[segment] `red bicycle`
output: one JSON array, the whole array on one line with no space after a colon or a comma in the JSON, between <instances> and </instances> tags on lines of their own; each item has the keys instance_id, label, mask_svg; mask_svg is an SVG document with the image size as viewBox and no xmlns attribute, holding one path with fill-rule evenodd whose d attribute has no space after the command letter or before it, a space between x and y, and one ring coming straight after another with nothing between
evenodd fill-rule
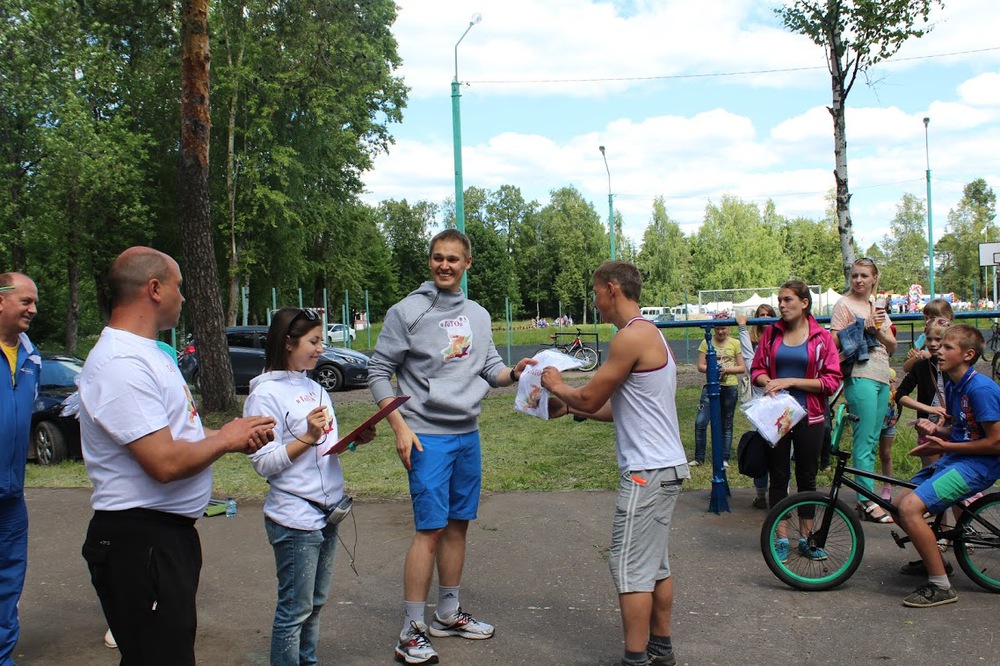
<instances>
[{"instance_id":1,"label":"red bicycle","mask_svg":"<svg viewBox=\"0 0 1000 666\"><path fill-rule=\"evenodd\" d=\"M549 336L553 341L551 345L546 345L541 349L555 349L571 356L582 362L581 371L591 371L597 367L599 360L599 355L595 350L585 345L581 340L581 330L578 328L575 336L571 342L567 343L560 343L558 339L561 335L565 337L572 334L564 334L554 333Z\"/></svg>"}]
</instances>

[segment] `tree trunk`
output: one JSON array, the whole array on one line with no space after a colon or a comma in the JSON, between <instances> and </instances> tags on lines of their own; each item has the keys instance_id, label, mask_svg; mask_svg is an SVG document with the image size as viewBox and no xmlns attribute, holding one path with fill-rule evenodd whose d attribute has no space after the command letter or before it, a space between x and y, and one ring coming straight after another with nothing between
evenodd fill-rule
<instances>
[{"instance_id":1,"label":"tree trunk","mask_svg":"<svg viewBox=\"0 0 1000 666\"><path fill-rule=\"evenodd\" d=\"M181 229L187 302L199 356L199 375L204 409L211 411L232 410L236 405L233 379L224 330L218 270L213 243L210 213L209 182L209 142L211 129L209 95L210 50L207 18L208 0L183 0L181 8L182 59L181 68L182 102L179 176Z\"/></svg>"},{"instance_id":2,"label":"tree trunk","mask_svg":"<svg viewBox=\"0 0 1000 666\"><path fill-rule=\"evenodd\" d=\"M849 192L845 109L846 97L846 90L844 86L845 74L842 70L843 65L839 55L843 50L839 33L833 35L829 53L832 90L832 106L828 109L831 114L834 126L835 156L836 206L840 241L843 261L844 285L845 294L849 289L849 280L850 270L855 258L855 251L853 237L853 225L849 208L851 196Z\"/></svg>"},{"instance_id":3,"label":"tree trunk","mask_svg":"<svg viewBox=\"0 0 1000 666\"><path fill-rule=\"evenodd\" d=\"M80 204L77 191L75 187L71 192L68 204L67 235L67 250L68 254L67 269L68 296L65 321L66 325L64 343L66 354L75 355L78 339L79 301L79 283L80 279L79 264L79 250L81 242L78 229Z\"/></svg>"},{"instance_id":4,"label":"tree trunk","mask_svg":"<svg viewBox=\"0 0 1000 666\"><path fill-rule=\"evenodd\" d=\"M241 245L237 240L235 227L236 207L236 189L238 173L238 165L235 154L235 132L237 108L239 96L239 72L245 50L241 45L234 64L232 56L231 45L227 39L227 58L231 69L237 72L233 79L232 92L229 103L226 167L226 188L230 230L230 253L228 271L228 304L226 314L226 322L228 326L235 326L240 301L239 280L239 249Z\"/></svg>"}]
</instances>

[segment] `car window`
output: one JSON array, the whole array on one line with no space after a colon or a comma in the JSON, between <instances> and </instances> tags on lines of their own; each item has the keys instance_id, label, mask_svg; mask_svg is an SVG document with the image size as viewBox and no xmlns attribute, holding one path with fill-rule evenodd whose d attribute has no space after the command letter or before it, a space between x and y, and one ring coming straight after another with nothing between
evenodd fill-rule
<instances>
[{"instance_id":1,"label":"car window","mask_svg":"<svg viewBox=\"0 0 1000 666\"><path fill-rule=\"evenodd\" d=\"M231 347L245 347L252 348L258 345L254 345L254 333L247 331L239 331L237 332L231 332L227 334L227 344Z\"/></svg>"},{"instance_id":2,"label":"car window","mask_svg":"<svg viewBox=\"0 0 1000 666\"><path fill-rule=\"evenodd\" d=\"M41 386L73 387L75 384L75 379L82 369L78 364L69 361L50 359L44 359L42 363Z\"/></svg>"}]
</instances>

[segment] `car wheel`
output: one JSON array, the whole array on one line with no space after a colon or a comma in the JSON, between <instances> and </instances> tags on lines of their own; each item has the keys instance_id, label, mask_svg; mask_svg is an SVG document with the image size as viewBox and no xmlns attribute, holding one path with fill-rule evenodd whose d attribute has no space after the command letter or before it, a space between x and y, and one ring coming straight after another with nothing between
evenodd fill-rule
<instances>
[{"instance_id":1,"label":"car wheel","mask_svg":"<svg viewBox=\"0 0 1000 666\"><path fill-rule=\"evenodd\" d=\"M37 462L42 465L51 465L66 459L68 451L65 435L54 423L47 421L41 421L35 426L32 436L32 440L35 451Z\"/></svg>"},{"instance_id":2,"label":"car wheel","mask_svg":"<svg viewBox=\"0 0 1000 666\"><path fill-rule=\"evenodd\" d=\"M343 389L344 380L343 373L336 367L332 365L325 365L317 368L315 372L315 380L328 392L333 392Z\"/></svg>"}]
</instances>

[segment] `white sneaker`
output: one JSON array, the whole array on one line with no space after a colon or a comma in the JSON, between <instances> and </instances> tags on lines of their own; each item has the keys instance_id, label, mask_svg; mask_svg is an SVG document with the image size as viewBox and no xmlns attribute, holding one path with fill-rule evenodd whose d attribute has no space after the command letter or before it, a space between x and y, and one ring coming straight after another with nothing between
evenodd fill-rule
<instances>
[{"instance_id":1,"label":"white sneaker","mask_svg":"<svg viewBox=\"0 0 1000 666\"><path fill-rule=\"evenodd\" d=\"M401 635L395 650L395 659L410 664L433 664L438 663L439 659L437 654L426 635L426 624L411 621L409 629Z\"/></svg>"},{"instance_id":2,"label":"white sneaker","mask_svg":"<svg viewBox=\"0 0 1000 666\"><path fill-rule=\"evenodd\" d=\"M110 627L105 634L103 640L106 647L110 649L117 649L118 646L112 633Z\"/></svg>"},{"instance_id":3,"label":"white sneaker","mask_svg":"<svg viewBox=\"0 0 1000 666\"><path fill-rule=\"evenodd\" d=\"M434 637L458 636L464 638L478 640L492 638L496 629L490 624L476 620L473 616L459 608L455 615L446 620L440 620L435 612L428 632Z\"/></svg>"},{"instance_id":4,"label":"white sneaker","mask_svg":"<svg viewBox=\"0 0 1000 666\"><path fill-rule=\"evenodd\" d=\"M691 467L696 467L701 465L702 463L696 460L693 460L688 462L688 466Z\"/></svg>"},{"instance_id":5,"label":"white sneaker","mask_svg":"<svg viewBox=\"0 0 1000 666\"><path fill-rule=\"evenodd\" d=\"M729 462L727 461L723 461L723 467L724 469L728 469L729 467Z\"/></svg>"}]
</instances>

